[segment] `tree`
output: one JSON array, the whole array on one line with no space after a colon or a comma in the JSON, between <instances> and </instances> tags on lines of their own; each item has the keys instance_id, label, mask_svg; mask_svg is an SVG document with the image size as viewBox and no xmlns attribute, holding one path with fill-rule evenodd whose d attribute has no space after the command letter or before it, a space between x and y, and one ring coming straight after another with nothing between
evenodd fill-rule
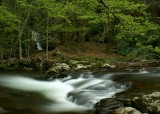
<instances>
[{"instance_id":1,"label":"tree","mask_svg":"<svg viewBox=\"0 0 160 114\"><path fill-rule=\"evenodd\" d=\"M21 23L20 22L20 19L15 15L8 11L6 9L4 6L0 6L0 23L1 27L0 31L1 41L0 47L1 51L0 49L1 52L1 59L3 59L3 56L2 55L4 55L10 51L12 50L12 45L15 39L16 34L17 36L18 27L17 29L17 24Z\"/></svg>"},{"instance_id":2,"label":"tree","mask_svg":"<svg viewBox=\"0 0 160 114\"><path fill-rule=\"evenodd\" d=\"M151 21L151 17L152 18L147 11L149 7L145 4L139 2L129 1L128 0L122 1L117 1L111 0L105 1L99 0L100 3L104 5L107 10L110 16L110 20L109 23L113 23L109 26L113 25L114 31L115 31L112 36L113 38L111 39L115 39L117 46L118 52L122 54L126 54L131 52L138 48L141 48L138 46L137 48L137 44L141 44L142 47L145 46L147 47L154 44L151 43L153 42L153 38L156 35L152 33L154 33L158 34L159 33L155 31L158 31L159 26ZM157 36L154 40L159 38ZM151 36L152 38L152 39L150 38Z\"/></svg>"},{"instance_id":3,"label":"tree","mask_svg":"<svg viewBox=\"0 0 160 114\"><path fill-rule=\"evenodd\" d=\"M25 51L27 46L34 45L35 43L32 38L32 31L35 31L36 33L40 33L38 41L40 41L46 47L42 48L46 50L46 58L48 61L48 52L50 47L54 47L54 45L61 44L66 44L71 42L75 42L82 45L86 41L91 41L100 42L106 43L106 49L109 51L112 45L117 47L118 53L122 54L126 54L138 48L142 47L146 47L151 45L154 51L159 49L158 44L154 42L159 42L159 31L158 26L152 19L152 15L149 15L149 6L141 1L133 0L75 0L63 0L59 1L55 0L17 0L7 0L3 1L0 1L1 5L1 29L1 36L5 37L6 39L3 38L3 42L6 42L1 44L1 48L4 54L5 47L8 47L7 43L11 44L10 50L18 55L20 59L25 55ZM33 50L28 51L28 55L35 55ZM5 55L6 54L10 53L8 52L5 51ZM6 17L2 14L9 15ZM9 54L13 56L13 53ZM12 36L14 38L9 38Z\"/></svg>"}]
</instances>

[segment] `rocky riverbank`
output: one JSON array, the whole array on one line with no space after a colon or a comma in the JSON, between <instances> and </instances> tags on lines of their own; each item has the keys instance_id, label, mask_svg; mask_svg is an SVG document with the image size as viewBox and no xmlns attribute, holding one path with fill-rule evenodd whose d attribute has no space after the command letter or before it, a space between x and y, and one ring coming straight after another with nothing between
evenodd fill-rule
<instances>
[{"instance_id":1,"label":"rocky riverbank","mask_svg":"<svg viewBox=\"0 0 160 114\"><path fill-rule=\"evenodd\" d=\"M2 61L0 63L0 70L1 72L6 71L18 71L36 72L36 71L44 73L44 75L52 75L58 73L63 73L71 71L80 70L85 69L93 71L110 70L134 70L143 68L154 67L158 67L160 66L160 62L158 61L136 62L123 62L113 61L91 60L93 61L80 59L79 60L75 59L70 59L52 60L47 60L49 61L38 59L28 59L26 60L20 60Z\"/></svg>"},{"instance_id":2,"label":"rocky riverbank","mask_svg":"<svg viewBox=\"0 0 160 114\"><path fill-rule=\"evenodd\" d=\"M135 97L129 98L124 98L120 97L105 99L100 100L95 106L95 113L98 114L160 114L160 92L153 92L153 93L145 95L133 96Z\"/></svg>"},{"instance_id":3,"label":"rocky riverbank","mask_svg":"<svg viewBox=\"0 0 160 114\"><path fill-rule=\"evenodd\" d=\"M106 62L81 60L71 59L64 59L60 61L46 61L38 59L34 59L32 60L26 60L20 61L16 60L12 61L5 61L1 62L1 66L0 69L3 71L14 71L41 72L43 73L45 78L48 79L52 79L49 77L56 78L62 78L68 75L62 75L64 72L64 74L73 71L84 69L95 71L106 70L110 71L113 70L138 70L138 72L140 68L146 68L146 71L148 71L153 70L153 69L147 69L149 67L158 67L154 69L160 71L158 65L159 67L159 62L131 62ZM160 114L160 92L155 92L159 90L158 88L154 90L153 91L154 87L151 83L147 83L147 87L144 82L143 84L144 88L138 84L142 82L137 81L135 84L134 79L129 79L133 84L134 86L129 89L126 91L119 93L116 94L115 97L102 99L97 103L96 103L94 107L95 111L95 114ZM148 91L137 93L137 92L133 90L136 88L138 92L140 86L140 91L148 88L148 86L153 86ZM141 76L143 76L147 77L146 73L143 74L145 75L138 75L138 77L135 77L136 79ZM122 77L118 77L118 75L115 75L114 78L122 79ZM149 82L152 76L150 73L149 81L147 80ZM126 75L125 79L129 76L131 75ZM135 94L129 94L130 91ZM155 73L153 76L156 75ZM158 82L157 85L159 84Z\"/></svg>"}]
</instances>

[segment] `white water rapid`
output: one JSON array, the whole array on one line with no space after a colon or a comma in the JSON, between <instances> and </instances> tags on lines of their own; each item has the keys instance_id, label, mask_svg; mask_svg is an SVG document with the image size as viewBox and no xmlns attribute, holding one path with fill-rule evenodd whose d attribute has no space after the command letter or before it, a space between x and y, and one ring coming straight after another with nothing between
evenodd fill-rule
<instances>
[{"instance_id":1,"label":"white water rapid","mask_svg":"<svg viewBox=\"0 0 160 114\"><path fill-rule=\"evenodd\" d=\"M40 108L46 111L55 112L59 112L76 111L80 112L92 109L95 103L104 98L109 98L113 97L117 93L125 90L129 88L127 83L119 84L111 80L110 75L105 75L106 78L96 78L90 73L82 73L81 75L76 78L72 78L74 77L69 75L69 76L65 78L61 79L58 79L50 81L41 81L34 79L26 77L18 76L4 76L0 78L0 85L5 87L7 88L11 88L17 90L21 90L27 92L33 92L42 94L47 99L52 101L52 103L44 105Z\"/></svg>"}]
</instances>

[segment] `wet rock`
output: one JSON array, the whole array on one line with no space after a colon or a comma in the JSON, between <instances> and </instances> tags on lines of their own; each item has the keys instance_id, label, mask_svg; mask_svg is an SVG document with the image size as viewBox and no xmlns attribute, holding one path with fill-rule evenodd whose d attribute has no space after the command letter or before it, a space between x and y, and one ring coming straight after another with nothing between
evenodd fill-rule
<instances>
[{"instance_id":1,"label":"wet rock","mask_svg":"<svg viewBox=\"0 0 160 114\"><path fill-rule=\"evenodd\" d=\"M51 74L58 73L70 70L69 64L68 66L66 63L57 63L57 64L53 66L46 71L46 74Z\"/></svg>"},{"instance_id":2,"label":"wet rock","mask_svg":"<svg viewBox=\"0 0 160 114\"><path fill-rule=\"evenodd\" d=\"M34 72L35 71L44 71L48 70L51 66L54 66L52 65L56 63L55 62L51 60L45 61L47 60L36 59L32 59L25 62L22 62L23 65L19 65L22 67L26 67L22 69L25 70L29 71L28 70L29 67L29 69L32 68ZM26 68L28 69L25 69Z\"/></svg>"},{"instance_id":3,"label":"wet rock","mask_svg":"<svg viewBox=\"0 0 160 114\"><path fill-rule=\"evenodd\" d=\"M75 65L79 63L80 62L75 60L71 60L69 61L71 65Z\"/></svg>"},{"instance_id":4,"label":"wet rock","mask_svg":"<svg viewBox=\"0 0 160 114\"><path fill-rule=\"evenodd\" d=\"M69 63L70 67L71 65L73 69L78 70L85 69L89 69L95 64L90 63L89 61L85 61L79 60L80 61L76 60L70 60Z\"/></svg>"},{"instance_id":5,"label":"wet rock","mask_svg":"<svg viewBox=\"0 0 160 114\"><path fill-rule=\"evenodd\" d=\"M131 110L132 105L133 107L132 100L126 96L118 96L114 98L107 98L100 100L97 104L96 102L95 108L96 114L121 114L121 113L124 114L140 114L138 113L134 113L134 112L138 112L137 111L130 111L131 112L133 113L125 113L124 113L120 110L124 110L123 109L129 112L129 111L130 110L129 109ZM137 110L133 108L132 110ZM126 107L131 107L129 108ZM119 113L118 112L119 110Z\"/></svg>"},{"instance_id":6,"label":"wet rock","mask_svg":"<svg viewBox=\"0 0 160 114\"><path fill-rule=\"evenodd\" d=\"M88 66L81 64L77 64L77 67L74 69L78 70L83 69L87 69L88 67Z\"/></svg>"},{"instance_id":7,"label":"wet rock","mask_svg":"<svg viewBox=\"0 0 160 114\"><path fill-rule=\"evenodd\" d=\"M26 71L33 71L33 68L25 67L23 67L23 70Z\"/></svg>"},{"instance_id":8,"label":"wet rock","mask_svg":"<svg viewBox=\"0 0 160 114\"><path fill-rule=\"evenodd\" d=\"M114 99L115 98L110 98L108 99L103 99L96 103L95 108L95 110L96 114L107 114L112 112L113 110L123 106L123 103Z\"/></svg>"},{"instance_id":9,"label":"wet rock","mask_svg":"<svg viewBox=\"0 0 160 114\"><path fill-rule=\"evenodd\" d=\"M109 113L110 114L143 114L141 112L132 107L122 107L117 109L116 109Z\"/></svg>"},{"instance_id":10,"label":"wet rock","mask_svg":"<svg viewBox=\"0 0 160 114\"><path fill-rule=\"evenodd\" d=\"M90 78L94 78L94 74L93 76L92 72L85 72L81 74L80 77L81 78L85 78L86 79Z\"/></svg>"},{"instance_id":11,"label":"wet rock","mask_svg":"<svg viewBox=\"0 0 160 114\"><path fill-rule=\"evenodd\" d=\"M144 95L136 97L133 98L133 102L135 106L136 108L137 106L137 110L138 108L141 112L145 112L146 113L147 112L153 114L160 114L160 92L153 92L152 94Z\"/></svg>"},{"instance_id":12,"label":"wet rock","mask_svg":"<svg viewBox=\"0 0 160 114\"><path fill-rule=\"evenodd\" d=\"M104 65L103 63L101 67L104 68L106 68L113 69L117 67L115 65L111 65L107 63L104 63Z\"/></svg>"},{"instance_id":13,"label":"wet rock","mask_svg":"<svg viewBox=\"0 0 160 114\"><path fill-rule=\"evenodd\" d=\"M56 70L56 71L60 72L61 71L66 71L70 70L70 68L68 64L64 63L58 63L55 68Z\"/></svg>"},{"instance_id":14,"label":"wet rock","mask_svg":"<svg viewBox=\"0 0 160 114\"><path fill-rule=\"evenodd\" d=\"M64 71L64 73L57 74L45 76L44 78L44 76L40 78L43 80L50 80L61 79L65 80L67 77L68 76L66 72L66 75Z\"/></svg>"},{"instance_id":15,"label":"wet rock","mask_svg":"<svg viewBox=\"0 0 160 114\"><path fill-rule=\"evenodd\" d=\"M99 66L95 63L90 63L89 65L89 63L85 65L86 64L81 64L80 63L76 64L76 65L73 69L77 70L86 69L91 69L95 67L97 67Z\"/></svg>"}]
</instances>

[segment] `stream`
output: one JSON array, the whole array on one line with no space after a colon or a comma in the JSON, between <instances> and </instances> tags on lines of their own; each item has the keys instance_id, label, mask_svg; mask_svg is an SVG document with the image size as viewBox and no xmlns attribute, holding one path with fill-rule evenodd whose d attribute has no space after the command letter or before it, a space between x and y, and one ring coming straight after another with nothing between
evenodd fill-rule
<instances>
[{"instance_id":1,"label":"stream","mask_svg":"<svg viewBox=\"0 0 160 114\"><path fill-rule=\"evenodd\" d=\"M149 93L160 90L160 68L149 68L146 69L123 71L114 72L104 71L93 73L89 71L79 71L71 73L65 78L58 79L54 79L50 78L46 80L40 80L38 77L42 76L39 74L27 73L29 74L18 73L14 74L10 73L5 74L3 73L0 74L0 114L73 114L94 114L94 105L100 100L106 98L114 98L117 94L130 95L136 95Z\"/></svg>"}]
</instances>

